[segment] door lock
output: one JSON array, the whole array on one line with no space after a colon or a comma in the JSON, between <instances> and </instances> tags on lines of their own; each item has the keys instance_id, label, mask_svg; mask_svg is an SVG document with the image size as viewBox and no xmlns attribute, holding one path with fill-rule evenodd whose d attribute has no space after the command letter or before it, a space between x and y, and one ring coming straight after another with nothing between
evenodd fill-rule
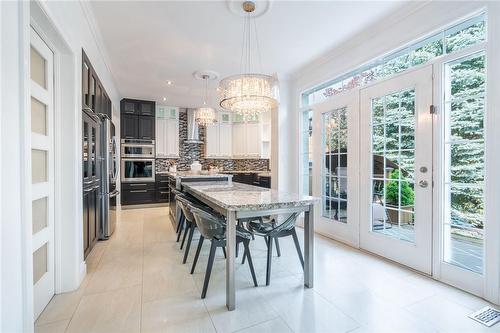
<instances>
[{"instance_id":1,"label":"door lock","mask_svg":"<svg viewBox=\"0 0 500 333\"><path fill-rule=\"evenodd\" d=\"M426 166L422 166L421 168L420 166L420 172L422 173L426 173L428 170Z\"/></svg>"},{"instance_id":2,"label":"door lock","mask_svg":"<svg viewBox=\"0 0 500 333\"><path fill-rule=\"evenodd\" d=\"M426 180L423 180L419 181L419 186L422 188L426 188L428 186L428 182Z\"/></svg>"}]
</instances>

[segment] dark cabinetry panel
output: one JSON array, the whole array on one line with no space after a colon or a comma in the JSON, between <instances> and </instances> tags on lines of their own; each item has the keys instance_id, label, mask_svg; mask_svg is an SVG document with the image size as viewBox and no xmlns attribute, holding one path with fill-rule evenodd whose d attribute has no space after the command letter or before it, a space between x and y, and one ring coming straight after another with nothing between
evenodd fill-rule
<instances>
[{"instance_id":1,"label":"dark cabinetry panel","mask_svg":"<svg viewBox=\"0 0 500 333\"><path fill-rule=\"evenodd\" d=\"M97 241L99 232L99 211L98 207L99 203L99 197L98 188L85 189L83 195L83 236L84 258L88 255Z\"/></svg>"},{"instance_id":2,"label":"dark cabinetry panel","mask_svg":"<svg viewBox=\"0 0 500 333\"><path fill-rule=\"evenodd\" d=\"M149 183L122 183L121 201L122 205L146 204L150 204L155 202L156 198L156 191L155 182Z\"/></svg>"},{"instance_id":3,"label":"dark cabinetry panel","mask_svg":"<svg viewBox=\"0 0 500 333\"><path fill-rule=\"evenodd\" d=\"M155 104L154 102L144 101L140 101L139 103L138 101L139 107L139 114L145 116L155 116Z\"/></svg>"},{"instance_id":4,"label":"dark cabinetry panel","mask_svg":"<svg viewBox=\"0 0 500 333\"><path fill-rule=\"evenodd\" d=\"M100 113L108 115L111 119L112 113L111 102L103 86L89 59L82 49L82 108L84 109L91 110L96 113Z\"/></svg>"},{"instance_id":5,"label":"dark cabinetry panel","mask_svg":"<svg viewBox=\"0 0 500 333\"><path fill-rule=\"evenodd\" d=\"M134 139L138 138L139 134L138 119L137 115L123 114L122 113L120 121L121 125L121 138L126 139Z\"/></svg>"},{"instance_id":6,"label":"dark cabinetry panel","mask_svg":"<svg viewBox=\"0 0 500 333\"><path fill-rule=\"evenodd\" d=\"M155 138L155 118L150 116L142 116L138 117L138 135L139 139L154 140Z\"/></svg>"}]
</instances>

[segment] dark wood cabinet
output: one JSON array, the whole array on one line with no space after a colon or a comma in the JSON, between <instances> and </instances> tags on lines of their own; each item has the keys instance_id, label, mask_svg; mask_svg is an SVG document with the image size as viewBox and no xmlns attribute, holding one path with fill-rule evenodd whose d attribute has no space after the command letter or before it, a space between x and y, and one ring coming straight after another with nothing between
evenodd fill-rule
<instances>
[{"instance_id":1,"label":"dark wood cabinet","mask_svg":"<svg viewBox=\"0 0 500 333\"><path fill-rule=\"evenodd\" d=\"M138 135L139 139L152 140L156 139L155 138L155 118L150 116L142 116L138 117Z\"/></svg>"},{"instance_id":2,"label":"dark wood cabinet","mask_svg":"<svg viewBox=\"0 0 500 333\"><path fill-rule=\"evenodd\" d=\"M112 106L108 95L105 90L105 89L85 52L82 49L82 108L84 109L91 110L96 113L100 113L105 114L112 118Z\"/></svg>"},{"instance_id":3,"label":"dark wood cabinet","mask_svg":"<svg viewBox=\"0 0 500 333\"><path fill-rule=\"evenodd\" d=\"M154 182L147 182L143 183L122 183L121 190L121 201L122 205L148 204L154 203L156 199L156 187Z\"/></svg>"},{"instance_id":4,"label":"dark wood cabinet","mask_svg":"<svg viewBox=\"0 0 500 333\"><path fill-rule=\"evenodd\" d=\"M120 121L121 131L121 138L124 139L135 139L139 137L139 135L138 116L134 115L126 114L122 114L121 117Z\"/></svg>"},{"instance_id":5,"label":"dark wood cabinet","mask_svg":"<svg viewBox=\"0 0 500 333\"><path fill-rule=\"evenodd\" d=\"M146 101L131 99L122 99L120 103L121 107L121 139L132 139L155 140L155 101Z\"/></svg>"},{"instance_id":6,"label":"dark wood cabinet","mask_svg":"<svg viewBox=\"0 0 500 333\"><path fill-rule=\"evenodd\" d=\"M84 257L86 258L94 246L98 239L99 229L99 192L98 194L99 188L93 188L85 189L83 195L83 237Z\"/></svg>"},{"instance_id":7,"label":"dark wood cabinet","mask_svg":"<svg viewBox=\"0 0 500 333\"><path fill-rule=\"evenodd\" d=\"M143 116L155 116L155 104L154 102L146 101L140 101L139 103L138 101L139 107L139 114Z\"/></svg>"}]
</instances>

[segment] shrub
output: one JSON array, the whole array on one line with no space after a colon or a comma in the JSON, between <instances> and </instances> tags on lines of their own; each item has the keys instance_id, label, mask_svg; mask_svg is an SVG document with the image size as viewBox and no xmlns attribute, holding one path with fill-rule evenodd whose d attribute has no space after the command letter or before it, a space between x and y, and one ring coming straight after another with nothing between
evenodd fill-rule
<instances>
[{"instance_id":1,"label":"shrub","mask_svg":"<svg viewBox=\"0 0 500 333\"><path fill-rule=\"evenodd\" d=\"M400 181L401 187L401 206L410 206L414 204L414 192L408 182L402 176L399 182L400 174L400 170L395 170L391 172L390 179L393 179L387 183L386 188L386 204L398 205L399 201L399 191L398 184Z\"/></svg>"}]
</instances>

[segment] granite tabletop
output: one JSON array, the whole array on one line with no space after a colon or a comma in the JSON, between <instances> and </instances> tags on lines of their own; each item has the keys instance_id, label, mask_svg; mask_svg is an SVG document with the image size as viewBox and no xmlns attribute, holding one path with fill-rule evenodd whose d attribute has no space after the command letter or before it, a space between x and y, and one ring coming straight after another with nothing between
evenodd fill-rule
<instances>
[{"instance_id":1,"label":"granite tabletop","mask_svg":"<svg viewBox=\"0 0 500 333\"><path fill-rule=\"evenodd\" d=\"M235 182L230 183L226 182L194 182L184 184L184 187L195 194L212 202L223 209L239 211L246 211L287 208L310 205L319 202L320 198L294 193L282 192L274 190Z\"/></svg>"}]
</instances>

